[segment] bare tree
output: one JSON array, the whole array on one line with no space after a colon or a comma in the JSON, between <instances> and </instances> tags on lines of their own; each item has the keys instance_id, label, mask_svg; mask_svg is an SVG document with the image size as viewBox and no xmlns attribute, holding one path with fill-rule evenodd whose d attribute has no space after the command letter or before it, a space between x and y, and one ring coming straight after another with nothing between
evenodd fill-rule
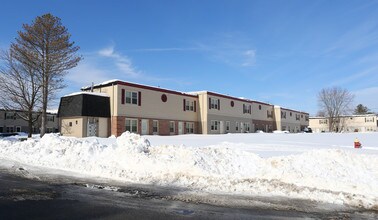
<instances>
[{"instance_id":1,"label":"bare tree","mask_svg":"<svg viewBox=\"0 0 378 220\"><path fill-rule=\"evenodd\" d=\"M40 95L41 84L34 70L27 65L24 65L16 60L11 52L7 51L3 51L0 57L3 65L0 69L0 93L2 98L0 102L5 109L16 109L21 111L16 111L18 116L24 120L28 122L28 137L32 137L33 128L33 124L39 117L33 117L33 113L40 102L41 94Z\"/></svg>"},{"instance_id":2,"label":"bare tree","mask_svg":"<svg viewBox=\"0 0 378 220\"><path fill-rule=\"evenodd\" d=\"M341 117L343 114L347 114L350 110L350 106L354 99L354 95L347 90L337 87L333 87L331 88L326 88L321 90L318 95L318 102L320 109L324 112L326 117L328 117L329 121L329 131L335 131L337 132L342 130L338 126L341 121Z\"/></svg>"},{"instance_id":3,"label":"bare tree","mask_svg":"<svg viewBox=\"0 0 378 220\"><path fill-rule=\"evenodd\" d=\"M64 78L68 70L76 66L82 57L75 54L79 50L79 46L74 46L74 42L69 41L71 36L66 27L61 24L61 19L51 14L46 14L35 18L31 25L25 24L23 26L23 31L19 31L16 40L16 42L11 44L11 50L19 61L25 65L36 71L41 82L42 100L41 136L45 135L47 119L46 115L49 102L53 98L57 91L65 87Z\"/></svg>"}]
</instances>

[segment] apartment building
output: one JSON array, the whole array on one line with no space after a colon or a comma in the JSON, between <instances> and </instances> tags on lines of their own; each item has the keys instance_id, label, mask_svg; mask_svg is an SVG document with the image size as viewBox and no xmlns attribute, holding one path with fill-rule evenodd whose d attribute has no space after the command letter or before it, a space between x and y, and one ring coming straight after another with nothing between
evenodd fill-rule
<instances>
[{"instance_id":1,"label":"apartment building","mask_svg":"<svg viewBox=\"0 0 378 220\"><path fill-rule=\"evenodd\" d=\"M147 135L160 135L201 134L213 134L236 133L254 132L258 130L269 132L276 130L288 129L292 132L296 132L308 126L308 113L286 109L282 109L289 115L287 119L282 117L281 108L270 104L230 96L207 91L191 92L182 92L117 80L113 80L89 87L82 88L82 92L62 97L58 115L62 121L62 126L71 125L70 132L66 132L66 128L61 128L62 134L80 137L91 136L108 136L113 135L118 136L127 131ZM109 105L103 104L101 108L105 107L109 108L109 116L105 117L108 121L104 119L102 125L98 124L94 133L88 133L90 124L87 117L93 117L95 122L99 120L99 115L82 114L80 110L90 96L94 99L108 99ZM67 109L79 109L69 114L66 113ZM300 120L296 120L295 115L299 115ZM96 108L92 105L91 109Z\"/></svg>"},{"instance_id":2,"label":"apartment building","mask_svg":"<svg viewBox=\"0 0 378 220\"><path fill-rule=\"evenodd\" d=\"M28 122L21 118L21 116L25 114L25 112L17 110L10 110L0 109L0 133L6 133L23 132L27 133L28 131ZM49 112L47 115L47 122L46 133L57 132L59 131L59 124L58 126L59 121L57 118L57 114L55 113ZM34 113L33 114L33 118L38 118L33 125L33 133L40 133L41 121L40 112L36 112Z\"/></svg>"},{"instance_id":3,"label":"apartment building","mask_svg":"<svg viewBox=\"0 0 378 220\"><path fill-rule=\"evenodd\" d=\"M331 128L331 132L376 132L378 129L378 120L377 122L378 116L375 114L367 114L365 115L346 115L342 116L337 120L335 126ZM309 127L311 127L314 132L330 132L329 125L329 119L326 117L310 117L309 123Z\"/></svg>"}]
</instances>

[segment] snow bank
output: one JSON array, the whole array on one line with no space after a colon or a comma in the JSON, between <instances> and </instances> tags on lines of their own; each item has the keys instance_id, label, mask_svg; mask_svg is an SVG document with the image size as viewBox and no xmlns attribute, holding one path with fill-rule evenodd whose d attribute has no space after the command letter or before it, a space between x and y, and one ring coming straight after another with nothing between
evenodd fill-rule
<instances>
[{"instance_id":1,"label":"snow bank","mask_svg":"<svg viewBox=\"0 0 378 220\"><path fill-rule=\"evenodd\" d=\"M63 137L53 134L47 134L41 139L24 141L8 140L0 140L0 158L12 160L28 164L51 168L55 168L138 183L166 185L184 187L193 190L217 193L224 193L267 196L283 196L356 206L374 209L378 209L378 157L374 155L366 155L340 149L331 149L311 150L301 154L277 157L263 158L254 153L236 149L232 143L226 143L221 146L189 147L182 145L167 145L151 146L148 140L138 135L126 132L117 138L112 138L105 145L100 139L92 138L82 139Z\"/></svg>"}]
</instances>

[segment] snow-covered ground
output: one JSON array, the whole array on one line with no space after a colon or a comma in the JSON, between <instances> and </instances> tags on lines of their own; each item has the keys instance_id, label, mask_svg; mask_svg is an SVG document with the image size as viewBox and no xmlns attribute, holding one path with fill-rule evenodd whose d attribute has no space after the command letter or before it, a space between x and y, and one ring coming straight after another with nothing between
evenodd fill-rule
<instances>
[{"instance_id":1,"label":"snow-covered ground","mask_svg":"<svg viewBox=\"0 0 378 220\"><path fill-rule=\"evenodd\" d=\"M256 196L279 196L361 207L378 210L378 133L312 134L268 134L264 133L252 134L205 135L155 136L141 136L127 133L117 138L77 138L61 137L55 134L47 134L41 139L36 138L25 141L19 141L15 138L0 139L0 158L26 164L50 168L59 169L135 183L165 185L182 187L198 192L207 192L225 194L238 194ZM363 149L353 149L353 142L356 137L362 142Z\"/></svg>"}]
</instances>

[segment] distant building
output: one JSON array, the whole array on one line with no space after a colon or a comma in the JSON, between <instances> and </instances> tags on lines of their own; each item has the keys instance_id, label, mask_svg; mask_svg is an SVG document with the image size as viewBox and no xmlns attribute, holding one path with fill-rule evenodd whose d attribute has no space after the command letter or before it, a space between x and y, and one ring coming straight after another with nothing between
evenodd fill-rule
<instances>
[{"instance_id":1,"label":"distant building","mask_svg":"<svg viewBox=\"0 0 378 220\"><path fill-rule=\"evenodd\" d=\"M336 126L332 129L332 132L341 132L339 131L346 132L377 132L378 128L377 114L367 114L365 115L347 115L341 116L339 120L337 120ZM329 127L329 119L326 117L310 117L309 122L309 126L313 132L330 132Z\"/></svg>"},{"instance_id":2,"label":"distant building","mask_svg":"<svg viewBox=\"0 0 378 220\"><path fill-rule=\"evenodd\" d=\"M10 110L0 109L0 133L4 133L23 132L28 133L28 122L21 118L20 115L24 113L24 112L17 110ZM57 118L57 114L55 113L50 112L48 113L47 114L47 120L46 133L59 132L59 121ZM41 121L40 112L34 112L33 115L34 118L38 118L33 125L33 133L40 133Z\"/></svg>"},{"instance_id":3,"label":"distant building","mask_svg":"<svg viewBox=\"0 0 378 220\"><path fill-rule=\"evenodd\" d=\"M155 135L207 134L244 133L258 131L271 132L275 130L286 130L292 132L299 132L308 126L308 113L293 110L261 102L205 91L187 93L127 82L114 80L90 87L82 88L83 92L69 95L61 98L58 115L61 121L61 133L64 135L80 137L93 136L107 137L111 135L120 136L123 132L128 131L144 135Z\"/></svg>"}]
</instances>

